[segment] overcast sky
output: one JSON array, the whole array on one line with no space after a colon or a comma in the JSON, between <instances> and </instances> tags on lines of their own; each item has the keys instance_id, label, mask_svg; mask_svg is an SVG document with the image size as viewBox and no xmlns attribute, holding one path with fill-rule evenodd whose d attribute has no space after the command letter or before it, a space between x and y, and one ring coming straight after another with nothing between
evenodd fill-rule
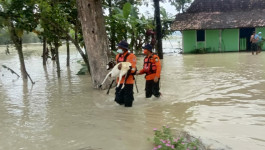
<instances>
[{"instance_id":1,"label":"overcast sky","mask_svg":"<svg viewBox=\"0 0 265 150\"><path fill-rule=\"evenodd\" d=\"M140 6L139 9L140 13L145 14L143 15L148 15L153 17L154 12L153 1L154 0L148 0L150 1L148 7L144 5ZM166 2L168 3L164 3L160 2L160 7L162 7L166 9L167 13L169 13L171 17L172 16L173 16L177 14L177 12L174 6L171 6L170 3ZM147 13L148 12L150 13Z\"/></svg>"}]
</instances>

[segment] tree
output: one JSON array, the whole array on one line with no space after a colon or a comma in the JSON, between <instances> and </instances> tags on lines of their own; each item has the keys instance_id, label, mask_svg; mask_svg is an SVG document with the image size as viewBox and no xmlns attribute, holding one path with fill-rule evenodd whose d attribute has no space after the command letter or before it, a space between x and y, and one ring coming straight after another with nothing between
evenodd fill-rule
<instances>
[{"instance_id":1,"label":"tree","mask_svg":"<svg viewBox=\"0 0 265 150\"><path fill-rule=\"evenodd\" d=\"M110 34L111 33L111 29L114 29L115 33L114 40L111 35L109 37L110 41L115 41L113 42L118 43L120 41L126 39L124 40L130 39L130 44L129 46L132 51L133 49L135 53L138 53L142 51L142 46L144 43L145 34L146 30L152 28L153 30L154 26L152 24L152 20L149 19L149 20L144 17L145 16L140 17L140 15L138 11L138 8L129 3L125 3L121 10L119 7L114 7L112 16L106 17L107 28L107 32ZM113 50L116 48L114 47L115 48L111 50Z\"/></svg>"},{"instance_id":2,"label":"tree","mask_svg":"<svg viewBox=\"0 0 265 150\"><path fill-rule=\"evenodd\" d=\"M127 27L125 27L129 25L124 22L127 21L128 17L128 16L132 11L136 10L136 6L133 5L137 5L141 2L140 1L130 0L114 0L116 1L110 0L104 0L103 3L103 7L106 9L104 10L109 12L107 16L105 16L106 23L106 27L109 37L109 39L111 50L115 50L116 48L116 44L120 41L128 38L127 35ZM127 5L131 4L130 5L130 6ZM138 13L137 16L138 18ZM118 18L116 17L119 16Z\"/></svg>"},{"instance_id":3,"label":"tree","mask_svg":"<svg viewBox=\"0 0 265 150\"><path fill-rule=\"evenodd\" d=\"M166 37L167 34L170 34L169 29L170 23L172 23L172 19L167 18L166 11L162 8L161 10L163 11L160 11L160 5L159 3L160 1L164 2L167 0L153 0L154 4L155 11L154 15L156 30L155 28L156 35L156 39L157 43L156 48L158 53L158 57L159 55L160 59L163 59L163 53L162 42L162 38ZM185 4L191 1L192 0L170 0L168 1L172 3L170 4L174 4L176 7L180 5L184 7L181 8L184 8ZM164 18L163 19L161 24L161 14L162 14ZM145 3L147 2L143 0L143 1L147 6L148 4L149 3ZM181 2L185 1L184 2L184 3ZM163 26L163 30L162 28Z\"/></svg>"},{"instance_id":4,"label":"tree","mask_svg":"<svg viewBox=\"0 0 265 150\"><path fill-rule=\"evenodd\" d=\"M188 5L186 4L190 4L193 0L169 0L171 3L171 5L174 5L177 11L181 12L185 12L186 8L187 10Z\"/></svg>"},{"instance_id":5,"label":"tree","mask_svg":"<svg viewBox=\"0 0 265 150\"><path fill-rule=\"evenodd\" d=\"M52 39L56 38L57 35L58 37L60 32L60 40L68 40L72 42L75 46L77 50L80 54L87 67L89 68L89 65L88 60L86 55L81 48L81 47L80 43L83 41L79 41L83 38L81 32L81 25L79 19L78 21L76 2L75 0L61 0L57 1L51 0L38 0L37 3L39 7L40 11L40 13L39 17L41 21L41 25L43 29L40 33L43 38L51 36Z\"/></svg>"},{"instance_id":6,"label":"tree","mask_svg":"<svg viewBox=\"0 0 265 150\"><path fill-rule=\"evenodd\" d=\"M154 16L156 23L156 33L157 45L157 49L158 55L160 59L163 59L163 55L162 42L162 29L161 25L160 10L159 0L154 0L154 4L155 12L154 14L155 18Z\"/></svg>"},{"instance_id":7,"label":"tree","mask_svg":"<svg viewBox=\"0 0 265 150\"><path fill-rule=\"evenodd\" d=\"M60 30L60 28L68 28L68 23L64 18L62 15L64 14L62 10L61 8L60 10L60 2L58 1L51 1L47 0L49 1L39 1L38 5L40 10L39 9L40 14L39 19L40 17L40 24L43 30L40 32L43 38L44 47L43 50L43 56L45 57L47 51L45 49L46 45L46 41L49 43L52 55L56 62L57 70L57 75L59 79L60 77L60 68L59 53L58 49L62 44L62 40L68 32L67 31ZM58 26L56 27L55 28L53 24L57 24ZM47 61L44 59L43 57L43 61ZM51 46L53 44L54 48ZM45 62L42 63L45 64Z\"/></svg>"},{"instance_id":8,"label":"tree","mask_svg":"<svg viewBox=\"0 0 265 150\"><path fill-rule=\"evenodd\" d=\"M98 89L98 85L100 85L104 78L107 73L105 66L107 64L108 60L108 40L107 36L104 22L104 18L102 8L102 4L100 0L77 0L77 6L79 15L81 22L83 35L85 43L87 53L90 66L90 70L92 79L93 87ZM106 88L106 85L102 88Z\"/></svg>"},{"instance_id":9,"label":"tree","mask_svg":"<svg viewBox=\"0 0 265 150\"><path fill-rule=\"evenodd\" d=\"M173 23L174 19L171 15L170 17L168 13L167 13L165 8L161 7L160 10L161 21L162 29L162 37L163 39L168 37L168 35L171 35L174 31L173 32L170 28L171 23Z\"/></svg>"},{"instance_id":10,"label":"tree","mask_svg":"<svg viewBox=\"0 0 265 150\"><path fill-rule=\"evenodd\" d=\"M22 36L24 32L24 31L29 32L31 32L37 26L38 22L35 16L36 10L36 6L32 0L22 0L24 1L18 0L11 0L13 1L7 0L3 0L1 1L0 2L0 18L2 21L0 22L0 26L4 26L7 27L10 34L10 37L14 44L18 52L20 63L21 74L23 79L23 80L27 80L28 74L26 70L22 48Z\"/></svg>"}]
</instances>

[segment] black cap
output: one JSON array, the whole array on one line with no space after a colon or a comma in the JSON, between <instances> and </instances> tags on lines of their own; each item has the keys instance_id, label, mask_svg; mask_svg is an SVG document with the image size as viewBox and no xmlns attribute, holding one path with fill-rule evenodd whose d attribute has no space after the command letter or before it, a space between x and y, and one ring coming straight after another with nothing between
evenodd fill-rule
<instances>
[{"instance_id":1,"label":"black cap","mask_svg":"<svg viewBox=\"0 0 265 150\"><path fill-rule=\"evenodd\" d=\"M148 44L147 44L143 47L141 48L146 49L150 51L151 53L152 51L152 45Z\"/></svg>"},{"instance_id":2,"label":"black cap","mask_svg":"<svg viewBox=\"0 0 265 150\"><path fill-rule=\"evenodd\" d=\"M128 41L122 40L124 41L119 41L121 42L117 44L117 46L128 50L129 49L128 46L129 46L127 42Z\"/></svg>"}]
</instances>

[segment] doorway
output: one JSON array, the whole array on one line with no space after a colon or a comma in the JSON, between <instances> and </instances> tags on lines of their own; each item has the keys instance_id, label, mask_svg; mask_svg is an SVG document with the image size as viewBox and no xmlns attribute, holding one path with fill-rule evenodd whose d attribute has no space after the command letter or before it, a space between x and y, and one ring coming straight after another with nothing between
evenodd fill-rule
<instances>
[{"instance_id":1,"label":"doorway","mask_svg":"<svg viewBox=\"0 0 265 150\"><path fill-rule=\"evenodd\" d=\"M250 37L252 34L254 30L255 32L255 28L240 28L240 33L239 37L240 35L239 40L240 38L239 49L241 51L250 51L251 49Z\"/></svg>"}]
</instances>

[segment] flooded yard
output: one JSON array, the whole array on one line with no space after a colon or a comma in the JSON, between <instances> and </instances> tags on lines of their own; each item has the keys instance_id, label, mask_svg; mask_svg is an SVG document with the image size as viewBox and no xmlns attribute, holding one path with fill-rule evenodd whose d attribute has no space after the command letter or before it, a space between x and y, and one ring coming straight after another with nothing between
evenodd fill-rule
<instances>
[{"instance_id":1,"label":"flooded yard","mask_svg":"<svg viewBox=\"0 0 265 150\"><path fill-rule=\"evenodd\" d=\"M162 98L156 98L146 99L144 91L144 76L136 76L139 94L134 87L135 100L132 108L127 108L117 105L114 101L115 88L110 90L110 95L106 95L106 90L97 90L92 88L89 75L76 76L76 74L82 66L76 62L81 59L72 45L70 68L66 68L66 53L64 48L60 49L61 73L61 78L57 79L56 66L49 58L46 69L42 66L41 47L30 46L25 48L25 62L29 74L36 83L32 85L29 80L27 85L23 84L22 80L1 66L6 65L20 74L18 57L15 50L11 51L11 55L5 55L4 48L0 48L0 149L7 150L127 150L150 150L153 146L146 138L153 138L153 128L159 128L163 125L167 125L174 129L187 131L192 135L201 139L205 144L214 149L253 150L265 150L265 52L253 56L249 53L229 53L194 55L166 54L162 63L161 88ZM143 57L139 57L137 67L141 68L143 61Z\"/></svg>"}]
</instances>

